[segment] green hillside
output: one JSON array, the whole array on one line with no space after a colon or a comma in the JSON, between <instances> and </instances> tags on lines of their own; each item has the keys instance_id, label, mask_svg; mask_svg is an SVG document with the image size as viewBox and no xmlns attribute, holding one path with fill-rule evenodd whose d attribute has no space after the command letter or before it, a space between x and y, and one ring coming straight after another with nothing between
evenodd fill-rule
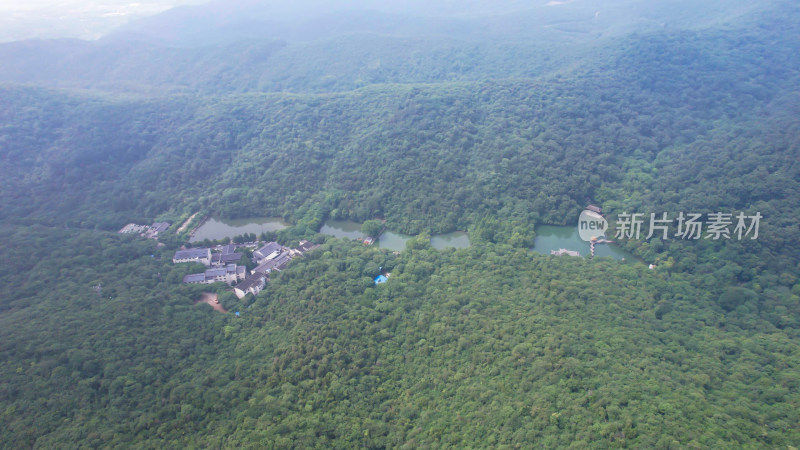
<instances>
[{"instance_id":1,"label":"green hillside","mask_svg":"<svg viewBox=\"0 0 800 450\"><path fill-rule=\"evenodd\" d=\"M621 446L644 447L743 445L783 446L797 441L797 323L778 327L746 310L726 315L711 295L688 275L655 273L638 264L545 257L502 246L478 246L467 250L438 252L421 240L397 256L354 243L332 242L282 273L237 319L191 303L201 289L176 284L186 269L171 264L169 251L150 259L153 244L92 232L2 229L13 245L3 247L2 258L27 261L21 287L6 297L2 321L0 394L4 404L2 440L12 446L60 447L65 441L96 445L253 447L274 446L328 447L439 446ZM380 264L392 272L389 283L374 288L370 277ZM71 273L52 287L49 273ZM89 287L102 284L101 296ZM62 243L55 253L48 244Z\"/></svg>"},{"instance_id":2,"label":"green hillside","mask_svg":"<svg viewBox=\"0 0 800 450\"><path fill-rule=\"evenodd\" d=\"M167 448L602 447L665 448L793 448L800 445L800 335L800 96L800 10L780 0L758 7L738 4L716 14L714 1L689 14L684 3L671 16L665 3L635 10L628 24L621 17L625 0L607 12L614 20L599 22L588 4L481 17L483 3L475 1L461 14L413 16L398 10L325 15L261 32L261 15L239 31L214 14L219 9L181 10L133 25L99 42L37 41L0 44L0 386L1 443L7 448L120 447ZM292 248L303 238L323 245L274 274L262 293L238 300L224 284L182 285L183 276L201 270L196 264L172 264L172 256L188 239L171 228L156 241L116 233L125 223L182 222L192 215L228 218L283 217L293 226L269 236ZM600 205L610 220L622 213L761 213L759 239L632 239L619 242L637 261L545 256L531 251L539 224L574 225L580 212L588 203ZM318 234L329 219L358 221L384 219L387 230L416 236L401 253ZM472 244L468 249L436 251L429 246L430 234L467 229ZM218 293L227 315L196 302L203 291ZM385 285L372 282L382 270L391 274ZM207 28L206 41L188 46ZM189 12L205 19L186 24Z\"/></svg>"},{"instance_id":3,"label":"green hillside","mask_svg":"<svg viewBox=\"0 0 800 450\"><path fill-rule=\"evenodd\" d=\"M800 239L793 217L799 207L795 101L797 63L791 57L799 43L787 39L798 27L787 21L767 32L750 30L666 34L627 41L609 62L588 64L565 75L535 81L499 80L470 83L384 84L336 94L253 94L209 97L185 96L146 99L12 87L4 88L4 138L3 216L11 222L117 229L132 219L205 211L231 218L278 214L296 222L298 207L315 203L322 193L334 196L324 215L361 221L384 215L390 229L410 234L467 229L488 215L500 221L496 241L508 242L516 232L515 246L529 246L536 223L571 223L588 199L603 204L609 212L748 211L758 208L769 211L762 248L795 257ZM746 46L732 44L733 38L747 41ZM725 168L707 162L725 160ZM767 192L759 183L769 180Z\"/></svg>"}]
</instances>

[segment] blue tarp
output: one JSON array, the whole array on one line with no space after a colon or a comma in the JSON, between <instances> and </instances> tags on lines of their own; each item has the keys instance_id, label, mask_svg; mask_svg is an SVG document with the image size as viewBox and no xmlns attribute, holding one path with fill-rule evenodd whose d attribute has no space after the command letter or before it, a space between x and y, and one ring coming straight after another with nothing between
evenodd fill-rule
<instances>
[{"instance_id":1,"label":"blue tarp","mask_svg":"<svg viewBox=\"0 0 800 450\"><path fill-rule=\"evenodd\" d=\"M379 284L384 283L389 280L387 278L387 277L383 275L379 275L374 279L375 283L375 284Z\"/></svg>"}]
</instances>

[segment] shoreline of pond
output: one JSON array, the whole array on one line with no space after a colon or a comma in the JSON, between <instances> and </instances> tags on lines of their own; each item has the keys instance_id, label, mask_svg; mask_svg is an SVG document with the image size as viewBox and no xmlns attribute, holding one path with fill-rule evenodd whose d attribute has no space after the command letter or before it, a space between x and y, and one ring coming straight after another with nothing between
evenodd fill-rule
<instances>
[{"instance_id":1,"label":"shoreline of pond","mask_svg":"<svg viewBox=\"0 0 800 450\"><path fill-rule=\"evenodd\" d=\"M345 220L327 220L320 229L320 233L339 238L344 238L360 240L365 239L364 233L361 232L361 225L357 222ZM453 232L431 235L431 245L438 250L442 250L446 248L468 248L471 244L467 232L463 231L453 231ZM378 247L387 249L393 251L404 251L407 241L413 238L413 236L406 235L385 229L375 241Z\"/></svg>"},{"instance_id":2,"label":"shoreline of pond","mask_svg":"<svg viewBox=\"0 0 800 450\"><path fill-rule=\"evenodd\" d=\"M278 231L292 226L281 217L263 217L240 219L221 219L215 216L208 216L191 232L190 243L198 242L205 239L216 240L248 233L259 234L265 232ZM582 257L590 256L590 243L580 239L578 231L575 227L559 225L537 225L534 246L529 250L549 256L552 251L558 251L562 249L579 252ZM361 231L362 224L354 221L330 219L324 222L319 233L339 238L363 240L367 237ZM439 251L448 248L467 248L472 245L466 231L453 231L451 232L431 235L431 246ZM378 247L393 251L402 251L413 236L406 235L385 229L374 242ZM595 257L610 257L617 260L634 260L644 263L641 259L614 243L596 245Z\"/></svg>"},{"instance_id":3,"label":"shoreline of pond","mask_svg":"<svg viewBox=\"0 0 800 450\"><path fill-rule=\"evenodd\" d=\"M239 219L224 219L214 216L209 216L202 221L191 233L189 240L191 243L202 241L206 239L212 240L224 239L225 237L232 238L236 236L250 233L258 235L265 232L278 231L292 226L281 217L262 217Z\"/></svg>"},{"instance_id":4,"label":"shoreline of pond","mask_svg":"<svg viewBox=\"0 0 800 450\"><path fill-rule=\"evenodd\" d=\"M577 227L558 225L540 225L535 228L536 236L532 250L538 253L546 255L550 255L552 251L566 250L579 252L581 257L588 257L591 252L591 246L589 242L581 239ZM595 246L595 257L610 257L617 260L645 262L640 258L621 247L616 243L602 243Z\"/></svg>"}]
</instances>

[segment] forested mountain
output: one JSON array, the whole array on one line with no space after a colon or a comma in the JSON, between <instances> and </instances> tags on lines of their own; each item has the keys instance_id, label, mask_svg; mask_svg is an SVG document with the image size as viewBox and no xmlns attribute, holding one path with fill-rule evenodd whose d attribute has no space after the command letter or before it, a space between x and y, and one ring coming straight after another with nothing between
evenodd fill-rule
<instances>
[{"instance_id":1,"label":"forested mountain","mask_svg":"<svg viewBox=\"0 0 800 450\"><path fill-rule=\"evenodd\" d=\"M584 446L678 447L798 446L800 293L800 95L800 9L790 2L625 2L447 4L306 2L291 8L268 2L220 3L182 8L125 27L99 41L25 41L0 45L0 273L0 413L5 424L0 440L12 447L58 447L76 441L85 446L209 447ZM241 317L193 305L203 289L179 283L194 268L170 263L184 236L171 233L155 243L112 233L128 222L181 221L195 213L233 218L281 215L295 226L276 235L284 245L308 238L324 244L272 279L262 294L239 301L222 287L212 286ZM550 258L530 252L537 224L572 225L587 202L602 205L609 218L621 213L738 212L763 214L758 240L632 240L622 244L657 270L635 262ZM387 229L419 236L400 254L318 235L325 219L367 220L385 218ZM428 246L427 234L468 229L473 245L467 250L437 252ZM371 282L380 267L393 273L385 286Z\"/></svg>"},{"instance_id":2,"label":"forested mountain","mask_svg":"<svg viewBox=\"0 0 800 450\"><path fill-rule=\"evenodd\" d=\"M716 24L747 20L765 10L771 11L782 2L766 2L757 9L749 2L668 2L669 6L632 0L533 5L522 2L473 2L456 7L434 2L307 2L214 2L207 5L181 7L148 19L139 20L97 41L63 40L36 40L0 44L0 81L50 86L144 93L200 92L206 94L249 92L318 92L347 91L373 84L390 83L430 83L495 79L530 79L607 58L606 50L618 47L617 39L635 32L671 31L705 29Z\"/></svg>"},{"instance_id":3,"label":"forested mountain","mask_svg":"<svg viewBox=\"0 0 800 450\"><path fill-rule=\"evenodd\" d=\"M782 446L797 442L797 324L779 328L751 313L723 315L714 297L680 273L667 278L640 265L539 257L522 250L494 246L439 253L420 241L397 256L358 244L334 241L280 275L237 320L191 303L201 289L176 284L187 269L169 263L170 252L162 252L160 261L148 257L155 245L73 230L15 230L2 228L11 245L2 249L4 259L31 261L12 300L13 311L2 312L0 394L4 403L2 440L9 445L55 447L74 442L87 446L146 446L283 447L478 446L628 446L635 447L706 446L722 443ZM44 293L55 264L71 271L50 294ZM381 264L393 272L389 284L375 288L370 276ZM102 298L89 287L99 283L104 285Z\"/></svg>"}]
</instances>

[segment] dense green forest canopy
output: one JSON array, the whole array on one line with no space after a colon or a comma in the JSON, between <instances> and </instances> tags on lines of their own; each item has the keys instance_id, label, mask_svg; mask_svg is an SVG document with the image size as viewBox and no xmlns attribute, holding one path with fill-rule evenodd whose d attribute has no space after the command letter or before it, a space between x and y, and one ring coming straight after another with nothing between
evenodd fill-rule
<instances>
[{"instance_id":1,"label":"dense green forest canopy","mask_svg":"<svg viewBox=\"0 0 800 450\"><path fill-rule=\"evenodd\" d=\"M227 305L242 312L241 317L218 314L205 305L191 306L203 288L177 284L193 268L172 265L169 251L156 250L154 242L89 231L3 227L10 244L1 250L3 258L25 263L20 287L5 297L0 340L0 397L4 404L2 440L14 446L54 446L77 439L88 445L207 446L362 446L429 445L526 446L535 441L542 445L695 446L754 443L778 447L798 440L797 311L778 313L779 326L757 295L732 310L686 275L652 272L643 265L542 256L506 246L474 246L466 250L438 252L421 239L398 255L335 239L279 275L258 298ZM388 283L375 287L371 277L381 265L392 272ZM50 281L54 273L67 273L55 287ZM743 295L732 291L732 302Z\"/></svg>"},{"instance_id":2,"label":"dense green forest canopy","mask_svg":"<svg viewBox=\"0 0 800 450\"><path fill-rule=\"evenodd\" d=\"M389 229L414 234L426 229L436 232L467 228L488 214L502 219L497 239L530 246L535 223L571 223L588 199L605 205L609 212L749 211L757 207L767 214L761 248L794 257L800 250L794 213L800 206L798 191L796 90L798 65L795 21L784 20L767 30L742 29L707 32L665 33L626 41L609 62L546 79L375 86L337 94L252 94L206 97L188 95L146 99L4 87L3 118L3 217L13 221L115 229L134 218L203 210L229 217L280 215L296 221L298 208L326 194L334 197L324 214L361 221L386 216ZM651 260L661 251L661 243L648 255Z\"/></svg>"},{"instance_id":3,"label":"dense green forest canopy","mask_svg":"<svg viewBox=\"0 0 800 450\"><path fill-rule=\"evenodd\" d=\"M436 4L339 13L321 8L319 15L292 23L289 9L264 33L263 11L253 4L220 17L222 3L174 11L129 26L97 42L29 41L0 44L0 413L4 422L0 441L12 447L58 447L76 441L86 446L223 447L555 446L706 447L799 445L800 261L800 12L795 4L777 1L760 4L703 2L690 12L686 1L642 3L624 0L597 9L588 2L520 10L516 2L501 2L495 15L485 15L486 2L466 2L461 13ZM232 218L282 216L294 226L269 236L288 246L306 238L323 245L272 277L263 293L239 300L223 285L181 285L182 277L201 267L171 264L172 253L188 240L173 227L156 241L113 233L128 222L183 221L193 215ZM762 213L758 240L633 240L621 243L647 263L548 257L531 252L537 224L573 225L588 202L602 206L609 219L621 213ZM417 236L399 254L317 234L327 219L348 219ZM468 229L472 247L439 252L429 247L429 234ZM195 303L204 290L216 292L229 315ZM388 282L377 287L372 279L382 271L390 273ZM230 25L243 17L254 18L250 28Z\"/></svg>"},{"instance_id":4,"label":"dense green forest canopy","mask_svg":"<svg viewBox=\"0 0 800 450\"><path fill-rule=\"evenodd\" d=\"M725 0L644 2L637 0L563 2L475 1L450 2L408 1L241 1L216 1L204 6L177 8L148 19L136 21L97 41L65 40L32 40L0 44L0 80L25 84L151 94L177 93L306 92L347 91L374 84L393 83L434 83L496 79L530 79L563 71L587 61L604 61L621 40L634 33L700 30L757 21L765 13L772 19L792 6L781 0L766 0L757 5L743 0Z\"/></svg>"}]
</instances>

